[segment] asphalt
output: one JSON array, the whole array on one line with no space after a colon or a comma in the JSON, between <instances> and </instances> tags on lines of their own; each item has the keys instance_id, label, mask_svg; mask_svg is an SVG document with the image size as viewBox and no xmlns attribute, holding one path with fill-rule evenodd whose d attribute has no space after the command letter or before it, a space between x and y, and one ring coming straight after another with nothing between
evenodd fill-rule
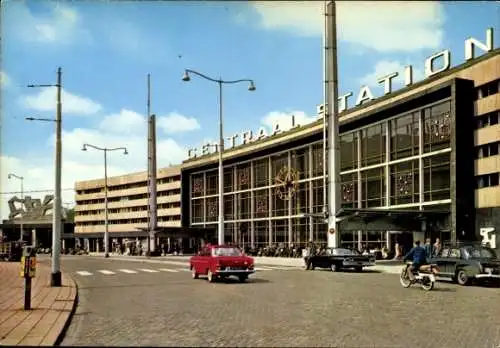
<instances>
[{"instance_id":1,"label":"asphalt","mask_svg":"<svg viewBox=\"0 0 500 348\"><path fill-rule=\"evenodd\" d=\"M427 293L417 287L406 289L401 287L396 275L369 271L362 273L320 271L307 271L297 268L273 268L259 265L260 270L245 284L235 281L211 284L204 279L192 280L185 261L174 264L102 259L91 257L62 257L63 270L74 277L79 287L79 305L62 345L119 346L282 346L404 347L414 344L424 347L497 347L500 343L500 292L499 288L463 287L444 282L438 283L435 290Z\"/></svg>"}]
</instances>

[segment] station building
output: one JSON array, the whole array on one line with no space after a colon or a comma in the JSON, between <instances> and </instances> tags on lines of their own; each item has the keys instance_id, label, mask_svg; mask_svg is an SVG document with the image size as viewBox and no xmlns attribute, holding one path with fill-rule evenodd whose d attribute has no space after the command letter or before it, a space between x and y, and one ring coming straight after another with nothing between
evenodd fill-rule
<instances>
[{"instance_id":1,"label":"station building","mask_svg":"<svg viewBox=\"0 0 500 348\"><path fill-rule=\"evenodd\" d=\"M341 187L342 209L338 215L342 220L339 233L342 245L355 248L363 246L389 248L397 242L411 245L412 239L428 237L449 241L479 239L499 244L495 234L500 228L500 147L500 48L407 87L340 113L341 159ZM257 247L274 244L303 245L310 240L326 243L328 230L325 220L317 217L323 212L323 118L315 122L267 137L261 130L252 139L249 132L241 133L245 144L227 149L223 152L224 172L224 197L225 241ZM218 228L218 153L208 153L208 145L182 164L182 225Z\"/></svg>"}]
</instances>

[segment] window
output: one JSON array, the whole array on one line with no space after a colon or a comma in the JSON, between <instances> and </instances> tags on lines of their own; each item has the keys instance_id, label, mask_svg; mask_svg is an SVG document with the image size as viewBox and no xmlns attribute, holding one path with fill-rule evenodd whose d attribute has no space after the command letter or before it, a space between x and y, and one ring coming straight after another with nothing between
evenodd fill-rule
<instances>
[{"instance_id":1,"label":"window","mask_svg":"<svg viewBox=\"0 0 500 348\"><path fill-rule=\"evenodd\" d=\"M282 199L279 195L274 193L274 191L273 190L272 199L272 216L283 216L288 215L288 200Z\"/></svg>"},{"instance_id":2,"label":"window","mask_svg":"<svg viewBox=\"0 0 500 348\"><path fill-rule=\"evenodd\" d=\"M274 220L272 221L273 243L277 244L282 243L287 243L288 241L288 221L287 219L284 219L280 220Z\"/></svg>"},{"instance_id":3,"label":"window","mask_svg":"<svg viewBox=\"0 0 500 348\"><path fill-rule=\"evenodd\" d=\"M255 221L254 224L254 240L257 248L259 247L263 247L268 244L269 232L269 225L268 221Z\"/></svg>"},{"instance_id":4,"label":"window","mask_svg":"<svg viewBox=\"0 0 500 348\"><path fill-rule=\"evenodd\" d=\"M357 207L358 197L358 186L357 173L347 174L341 175L341 202L343 208L353 208Z\"/></svg>"},{"instance_id":5,"label":"window","mask_svg":"<svg viewBox=\"0 0 500 348\"><path fill-rule=\"evenodd\" d=\"M251 208L250 203L251 205L251 199L250 192L243 192L245 193L241 193L237 194L238 200L238 217L241 219L249 219L250 217Z\"/></svg>"},{"instance_id":6,"label":"window","mask_svg":"<svg viewBox=\"0 0 500 348\"><path fill-rule=\"evenodd\" d=\"M498 141L491 143L482 145L475 148L475 158L477 159L489 157L498 155L500 150L500 141Z\"/></svg>"},{"instance_id":7,"label":"window","mask_svg":"<svg viewBox=\"0 0 500 348\"><path fill-rule=\"evenodd\" d=\"M204 212L204 203L203 199L193 199L195 200L191 200L192 208L192 217L191 219L192 223L198 223L203 222Z\"/></svg>"},{"instance_id":8,"label":"window","mask_svg":"<svg viewBox=\"0 0 500 348\"><path fill-rule=\"evenodd\" d=\"M491 95L493 95L499 93L500 78L496 80L492 81L477 87L476 89L477 91L477 99L480 99L485 98Z\"/></svg>"},{"instance_id":9,"label":"window","mask_svg":"<svg viewBox=\"0 0 500 348\"><path fill-rule=\"evenodd\" d=\"M362 208L379 207L385 205L385 191L384 168L375 168L377 169L366 170L361 172L362 186Z\"/></svg>"},{"instance_id":10,"label":"window","mask_svg":"<svg viewBox=\"0 0 500 348\"><path fill-rule=\"evenodd\" d=\"M309 177L309 153L308 148L302 148L291 151L291 165L298 173L298 180L305 179Z\"/></svg>"},{"instance_id":11,"label":"window","mask_svg":"<svg viewBox=\"0 0 500 348\"><path fill-rule=\"evenodd\" d=\"M255 160L253 164L254 176L254 187L264 187L269 186L269 162L268 158L267 158L256 161Z\"/></svg>"},{"instance_id":12,"label":"window","mask_svg":"<svg viewBox=\"0 0 500 348\"><path fill-rule=\"evenodd\" d=\"M240 249L239 248L231 247L226 247L224 248L214 248L213 247L211 256L242 256L242 253Z\"/></svg>"},{"instance_id":13,"label":"window","mask_svg":"<svg viewBox=\"0 0 500 348\"><path fill-rule=\"evenodd\" d=\"M382 163L385 159L385 145L386 137L384 124L377 124L364 129L361 132L361 158L362 166L367 166Z\"/></svg>"},{"instance_id":14,"label":"window","mask_svg":"<svg viewBox=\"0 0 500 348\"><path fill-rule=\"evenodd\" d=\"M234 189L233 185L234 177L233 173L234 169L233 167L228 167L230 168L224 168L224 191L225 193L232 192Z\"/></svg>"},{"instance_id":15,"label":"window","mask_svg":"<svg viewBox=\"0 0 500 348\"><path fill-rule=\"evenodd\" d=\"M421 110L416 112L402 116L390 121L390 143L391 159L394 160L419 154L419 119L421 114Z\"/></svg>"},{"instance_id":16,"label":"window","mask_svg":"<svg viewBox=\"0 0 500 348\"><path fill-rule=\"evenodd\" d=\"M358 131L357 131L341 135L340 138L340 148L341 154L340 158L341 164L341 171L344 171L354 169L358 167Z\"/></svg>"},{"instance_id":17,"label":"window","mask_svg":"<svg viewBox=\"0 0 500 348\"><path fill-rule=\"evenodd\" d=\"M497 186L499 185L499 173L490 173L492 174L481 175L476 177L476 188L483 188Z\"/></svg>"},{"instance_id":18,"label":"window","mask_svg":"<svg viewBox=\"0 0 500 348\"><path fill-rule=\"evenodd\" d=\"M423 158L424 172L424 201L430 201L441 200L450 198L450 154L448 153L434 156Z\"/></svg>"},{"instance_id":19,"label":"window","mask_svg":"<svg viewBox=\"0 0 500 348\"><path fill-rule=\"evenodd\" d=\"M226 243L232 243L236 242L235 234L234 230L235 224L233 223L225 223L224 226L224 239ZM217 228L216 226L215 229Z\"/></svg>"},{"instance_id":20,"label":"window","mask_svg":"<svg viewBox=\"0 0 500 348\"><path fill-rule=\"evenodd\" d=\"M215 171L211 171L206 173L206 195L213 195L218 193L218 173L216 169Z\"/></svg>"},{"instance_id":21,"label":"window","mask_svg":"<svg viewBox=\"0 0 500 348\"><path fill-rule=\"evenodd\" d=\"M393 165L390 166L391 176L391 205L396 205L414 203L419 203L419 164L417 159L413 161L404 162Z\"/></svg>"},{"instance_id":22,"label":"window","mask_svg":"<svg viewBox=\"0 0 500 348\"><path fill-rule=\"evenodd\" d=\"M310 183L313 185L313 198L312 196L313 201L312 203L313 209L313 213L321 213L323 210L324 205L323 202L323 181L324 180L320 179L319 180L315 180Z\"/></svg>"},{"instance_id":23,"label":"window","mask_svg":"<svg viewBox=\"0 0 500 348\"><path fill-rule=\"evenodd\" d=\"M294 246L304 246L304 248L309 240L308 227L308 219L306 218L298 218L292 220L292 241L290 241L296 245Z\"/></svg>"},{"instance_id":24,"label":"window","mask_svg":"<svg viewBox=\"0 0 500 348\"><path fill-rule=\"evenodd\" d=\"M312 168L312 173L313 177L323 176L323 147L322 143L317 143L319 144L314 144L312 147Z\"/></svg>"},{"instance_id":25,"label":"window","mask_svg":"<svg viewBox=\"0 0 500 348\"><path fill-rule=\"evenodd\" d=\"M291 215L295 215L307 213L309 210L309 182L303 182L299 183L296 191L292 198L292 210Z\"/></svg>"},{"instance_id":26,"label":"window","mask_svg":"<svg viewBox=\"0 0 500 348\"><path fill-rule=\"evenodd\" d=\"M244 164L238 165L236 168L236 187L237 191L250 189L251 174L250 171L250 163L246 163Z\"/></svg>"},{"instance_id":27,"label":"window","mask_svg":"<svg viewBox=\"0 0 500 348\"><path fill-rule=\"evenodd\" d=\"M262 189L264 190L259 190L255 191L254 196L254 217L257 218L261 218L268 217L269 215L269 208L268 210L269 204L269 190L267 189Z\"/></svg>"},{"instance_id":28,"label":"window","mask_svg":"<svg viewBox=\"0 0 500 348\"><path fill-rule=\"evenodd\" d=\"M323 244L327 242L327 236L328 224L323 221L324 220L318 219L314 219L313 222L313 239L314 243L321 245L323 242Z\"/></svg>"},{"instance_id":29,"label":"window","mask_svg":"<svg viewBox=\"0 0 500 348\"><path fill-rule=\"evenodd\" d=\"M204 196L204 183L203 174L197 174L191 176L191 197L199 197Z\"/></svg>"},{"instance_id":30,"label":"window","mask_svg":"<svg viewBox=\"0 0 500 348\"><path fill-rule=\"evenodd\" d=\"M286 152L285 154L281 154L276 156L272 156L271 160L272 170L272 176L271 181L274 186L275 183L275 179L278 174L283 167L287 167L288 165L288 155Z\"/></svg>"},{"instance_id":31,"label":"window","mask_svg":"<svg viewBox=\"0 0 500 348\"><path fill-rule=\"evenodd\" d=\"M486 127L496 125L499 123L500 113L499 109L490 113L476 117L476 129L480 129Z\"/></svg>"},{"instance_id":32,"label":"window","mask_svg":"<svg viewBox=\"0 0 500 348\"><path fill-rule=\"evenodd\" d=\"M219 207L218 206L218 197L212 197L206 199L206 221L217 221L219 216L218 211Z\"/></svg>"},{"instance_id":33,"label":"window","mask_svg":"<svg viewBox=\"0 0 500 348\"><path fill-rule=\"evenodd\" d=\"M424 110L424 152L431 152L450 147L451 125L451 105L449 100L431 107Z\"/></svg>"},{"instance_id":34,"label":"window","mask_svg":"<svg viewBox=\"0 0 500 348\"><path fill-rule=\"evenodd\" d=\"M235 219L234 208L234 199L235 195L233 194L229 194L231 195L225 195L224 198L224 219L227 220L233 220Z\"/></svg>"}]
</instances>

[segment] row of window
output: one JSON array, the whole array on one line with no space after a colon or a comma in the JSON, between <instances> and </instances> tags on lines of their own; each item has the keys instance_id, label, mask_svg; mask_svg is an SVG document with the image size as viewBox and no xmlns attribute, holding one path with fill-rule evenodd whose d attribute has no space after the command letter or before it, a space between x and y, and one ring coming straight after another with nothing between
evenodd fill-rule
<instances>
[{"instance_id":1,"label":"row of window","mask_svg":"<svg viewBox=\"0 0 500 348\"><path fill-rule=\"evenodd\" d=\"M408 114L400 116L394 119L369 126L364 129L341 135L341 171L351 170L363 166L375 165L387 161L419 155L420 137L423 137L423 153L431 152L450 147L451 123L451 101L446 101L430 107L426 107ZM386 158L386 150L389 146L390 158ZM358 165L358 151L362 162ZM420 120L424 129L420 129Z\"/></svg>"},{"instance_id":2,"label":"row of window","mask_svg":"<svg viewBox=\"0 0 500 348\"><path fill-rule=\"evenodd\" d=\"M485 158L498 155L500 151L500 141L490 143L486 144L475 147L475 157L476 159Z\"/></svg>"},{"instance_id":3,"label":"row of window","mask_svg":"<svg viewBox=\"0 0 500 348\"><path fill-rule=\"evenodd\" d=\"M144 199L148 199L148 193L133 195L126 196L112 197L108 197L108 202L121 202L135 200ZM97 199L79 200L76 196L76 201L77 205L81 205L98 204L104 203L104 198ZM168 190L157 192L157 197L162 197L169 196L180 195L181 191L180 189L171 189L173 190Z\"/></svg>"},{"instance_id":4,"label":"row of window","mask_svg":"<svg viewBox=\"0 0 500 348\"><path fill-rule=\"evenodd\" d=\"M499 185L500 173L489 173L491 174L479 175L481 176L476 176L476 188L479 188L494 187Z\"/></svg>"},{"instance_id":5,"label":"row of window","mask_svg":"<svg viewBox=\"0 0 500 348\"><path fill-rule=\"evenodd\" d=\"M140 182L118 185L108 185L108 191L114 191L132 189L138 188L142 188L147 186L147 181ZM165 184L170 183L176 182L180 182L181 178L180 174L175 176L165 178L157 179L157 185ZM104 192L104 187L99 187L99 188L79 190L76 191L76 194L80 195Z\"/></svg>"},{"instance_id":6,"label":"row of window","mask_svg":"<svg viewBox=\"0 0 500 348\"><path fill-rule=\"evenodd\" d=\"M148 211L148 206L140 206L138 207L116 208L107 209L110 214L120 214L134 212ZM75 216L83 216L103 214L105 209L101 209L99 210L95 210L75 211ZM166 203L158 204L157 207L158 210L175 208L179 208L181 206L180 202L175 202L173 203Z\"/></svg>"},{"instance_id":7,"label":"row of window","mask_svg":"<svg viewBox=\"0 0 500 348\"><path fill-rule=\"evenodd\" d=\"M341 175L341 199L343 207L358 207L358 202L361 198L361 208L383 207L387 205L416 204L420 203L419 186L419 176L423 175L423 196L424 202L443 200L450 198L450 153L423 158L423 173L419 172L418 160L408 161L389 166L387 174L385 167L376 168L348 174ZM290 186L282 186L224 195L224 216L226 220L233 220L274 217L312 213L321 213L323 209L323 179L317 179L311 181L295 183ZM199 223L217 221L218 217L218 197L208 197L191 199L191 223ZM390 201L386 202L386 193L388 189L385 178L390 175ZM360 198L358 196L359 183L361 183Z\"/></svg>"},{"instance_id":8,"label":"row of window","mask_svg":"<svg viewBox=\"0 0 500 348\"><path fill-rule=\"evenodd\" d=\"M487 83L480 86L476 87L477 94L476 95L476 100L477 100L488 97L488 96L493 95L499 93L500 87L500 79L496 79L498 80L491 81Z\"/></svg>"},{"instance_id":9,"label":"row of window","mask_svg":"<svg viewBox=\"0 0 500 348\"><path fill-rule=\"evenodd\" d=\"M135 224L148 224L148 218L137 218L135 219L128 219L108 220L108 224L112 225ZM177 215L173 216L158 217L156 222L164 222L181 221L181 215ZM104 225L104 221L86 221L82 222L75 222L75 226L93 226Z\"/></svg>"},{"instance_id":10,"label":"row of window","mask_svg":"<svg viewBox=\"0 0 500 348\"><path fill-rule=\"evenodd\" d=\"M485 127L497 125L499 123L500 115L500 110L498 110L479 116L476 117L476 129L486 128Z\"/></svg>"}]
</instances>

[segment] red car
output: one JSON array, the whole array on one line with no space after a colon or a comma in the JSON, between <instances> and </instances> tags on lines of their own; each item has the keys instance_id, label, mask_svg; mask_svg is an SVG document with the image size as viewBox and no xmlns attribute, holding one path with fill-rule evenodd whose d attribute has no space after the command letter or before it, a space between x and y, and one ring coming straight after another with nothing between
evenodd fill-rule
<instances>
[{"instance_id":1,"label":"red car","mask_svg":"<svg viewBox=\"0 0 500 348\"><path fill-rule=\"evenodd\" d=\"M255 273L254 266L254 262L253 258L244 255L241 249L237 247L228 245L206 245L197 255L190 258L190 267L193 279L198 279L200 275L206 275L209 282L213 282L218 279L223 279L231 276L235 276L239 278L240 282L244 282L248 279L249 275Z\"/></svg>"}]
</instances>

